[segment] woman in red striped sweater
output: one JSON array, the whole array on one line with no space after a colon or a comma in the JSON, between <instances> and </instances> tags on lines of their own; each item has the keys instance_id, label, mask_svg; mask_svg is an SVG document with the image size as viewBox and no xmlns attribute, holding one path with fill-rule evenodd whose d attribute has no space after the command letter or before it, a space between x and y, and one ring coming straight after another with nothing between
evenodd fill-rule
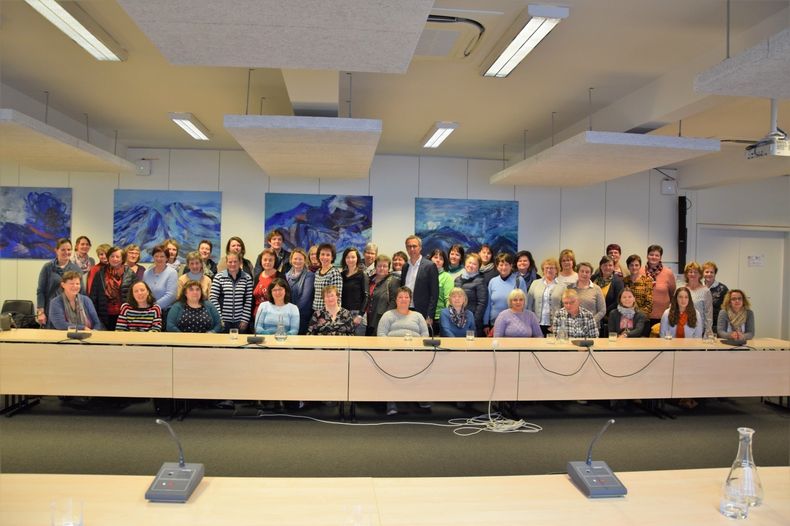
<instances>
[{"instance_id":1,"label":"woman in red striped sweater","mask_svg":"<svg viewBox=\"0 0 790 526\"><path fill-rule=\"evenodd\" d=\"M154 303L154 299L150 289L146 283L142 281L138 281L132 287L127 301L121 307L116 326L116 331L153 332L160 332L162 328L161 310L159 306Z\"/></svg>"}]
</instances>

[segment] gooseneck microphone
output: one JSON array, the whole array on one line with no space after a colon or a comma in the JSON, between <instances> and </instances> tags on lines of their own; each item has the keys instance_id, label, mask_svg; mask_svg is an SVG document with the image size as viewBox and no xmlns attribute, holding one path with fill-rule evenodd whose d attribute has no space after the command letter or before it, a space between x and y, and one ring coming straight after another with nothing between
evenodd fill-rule
<instances>
[{"instance_id":1,"label":"gooseneck microphone","mask_svg":"<svg viewBox=\"0 0 790 526\"><path fill-rule=\"evenodd\" d=\"M185 462L184 455L182 446L177 436L170 425L165 421L161 419L157 418L155 421L156 424L163 425L167 428L174 441L176 442L179 452L179 467L185 467Z\"/></svg>"},{"instance_id":2,"label":"gooseneck microphone","mask_svg":"<svg viewBox=\"0 0 790 526\"><path fill-rule=\"evenodd\" d=\"M594 438L590 444L588 451L586 462L587 466L591 466L592 462L592 454L593 448L598 439L601 437L611 424L615 423L615 419L609 419L598 433Z\"/></svg>"}]
</instances>

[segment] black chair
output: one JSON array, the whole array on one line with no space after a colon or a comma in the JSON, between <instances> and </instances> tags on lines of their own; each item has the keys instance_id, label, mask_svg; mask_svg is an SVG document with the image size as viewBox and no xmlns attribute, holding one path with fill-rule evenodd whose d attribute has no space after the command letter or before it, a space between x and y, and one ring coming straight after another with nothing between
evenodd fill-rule
<instances>
[{"instance_id":1,"label":"black chair","mask_svg":"<svg viewBox=\"0 0 790 526\"><path fill-rule=\"evenodd\" d=\"M39 328L36 318L36 311L34 303L29 300L4 300L0 314L10 314L14 323L17 328Z\"/></svg>"}]
</instances>

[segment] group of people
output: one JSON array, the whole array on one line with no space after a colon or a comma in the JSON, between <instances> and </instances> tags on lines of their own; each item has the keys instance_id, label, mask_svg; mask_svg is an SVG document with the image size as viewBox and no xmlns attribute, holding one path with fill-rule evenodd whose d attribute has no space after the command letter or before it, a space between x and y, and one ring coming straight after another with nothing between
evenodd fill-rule
<instances>
[{"instance_id":1,"label":"group of people","mask_svg":"<svg viewBox=\"0 0 790 526\"><path fill-rule=\"evenodd\" d=\"M275 230L266 235L266 246L251 263L241 237L231 237L219 262L212 261L213 244L205 239L182 259L178 241L169 238L151 250L153 264L147 269L140 263L141 247L100 245L96 248L97 262L90 256L91 241L80 235L73 248L69 239L57 240L56 257L41 269L37 292L37 321L44 327L129 331L226 332L235 329L242 333L270 334L280 331L290 334L469 337L543 337L555 331L576 339L612 336L627 338L648 336L655 326L661 336L693 338L716 333L721 337L747 340L754 336L754 316L745 293L716 281L717 264L689 262L683 270L686 285L677 287L675 274L662 264L663 248L656 244L648 247L645 267L640 256L632 253L621 266L621 246L610 243L596 266L578 261L572 249L561 250L558 258L545 258L538 269L530 251L495 254L487 243L471 254L458 244L423 255L421 239L414 234L406 238L405 249L390 256L379 254L375 243L367 243L362 253L353 246L342 251L340 266L335 266L337 251L331 243L286 251L281 231Z\"/></svg>"}]
</instances>

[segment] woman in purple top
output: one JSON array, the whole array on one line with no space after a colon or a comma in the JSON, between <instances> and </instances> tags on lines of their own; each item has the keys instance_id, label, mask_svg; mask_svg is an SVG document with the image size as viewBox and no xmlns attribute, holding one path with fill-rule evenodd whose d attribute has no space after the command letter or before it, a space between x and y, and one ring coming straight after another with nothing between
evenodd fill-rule
<instances>
[{"instance_id":1,"label":"woman in purple top","mask_svg":"<svg viewBox=\"0 0 790 526\"><path fill-rule=\"evenodd\" d=\"M536 315L532 311L525 309L526 301L526 297L524 293L521 289L514 289L508 296L508 309L502 312L497 316L494 327L493 337L523 337L542 338L543 334Z\"/></svg>"}]
</instances>

